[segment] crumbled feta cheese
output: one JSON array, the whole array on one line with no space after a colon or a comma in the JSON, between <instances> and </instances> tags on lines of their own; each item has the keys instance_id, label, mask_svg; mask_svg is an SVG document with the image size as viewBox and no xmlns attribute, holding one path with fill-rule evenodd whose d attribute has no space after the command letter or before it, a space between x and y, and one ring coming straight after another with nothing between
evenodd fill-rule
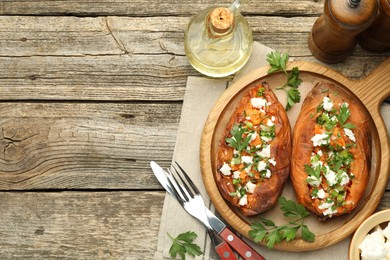
<instances>
[{"instance_id":1,"label":"crumbled feta cheese","mask_svg":"<svg viewBox=\"0 0 390 260\"><path fill-rule=\"evenodd\" d=\"M250 193L253 193L256 187L256 184L251 183L253 182L248 181L245 187L246 191Z\"/></svg>"},{"instance_id":2,"label":"crumbled feta cheese","mask_svg":"<svg viewBox=\"0 0 390 260\"><path fill-rule=\"evenodd\" d=\"M248 164L252 164L253 160L253 157L249 156L242 156L241 159L242 163Z\"/></svg>"},{"instance_id":3,"label":"crumbled feta cheese","mask_svg":"<svg viewBox=\"0 0 390 260\"><path fill-rule=\"evenodd\" d=\"M325 198L325 194L326 195L324 190L323 189L319 189L321 190L318 190L317 196L320 200L321 199Z\"/></svg>"},{"instance_id":4,"label":"crumbled feta cheese","mask_svg":"<svg viewBox=\"0 0 390 260\"><path fill-rule=\"evenodd\" d=\"M346 184L350 182L350 179L346 172L343 172L340 177L340 185L344 186Z\"/></svg>"},{"instance_id":5,"label":"crumbled feta cheese","mask_svg":"<svg viewBox=\"0 0 390 260\"><path fill-rule=\"evenodd\" d=\"M257 137L258 136L257 132L252 132L254 133L250 133L249 135L251 139L250 138L250 142L254 141Z\"/></svg>"},{"instance_id":6,"label":"crumbled feta cheese","mask_svg":"<svg viewBox=\"0 0 390 260\"><path fill-rule=\"evenodd\" d=\"M245 195L241 197L239 201L239 205L242 206L243 206L247 205L248 201L247 200L247 195Z\"/></svg>"},{"instance_id":7,"label":"crumbled feta cheese","mask_svg":"<svg viewBox=\"0 0 390 260\"><path fill-rule=\"evenodd\" d=\"M324 155L323 154L322 150L319 150L317 153L320 157Z\"/></svg>"},{"instance_id":8,"label":"crumbled feta cheese","mask_svg":"<svg viewBox=\"0 0 390 260\"><path fill-rule=\"evenodd\" d=\"M333 107L333 103L329 98L325 96L323 99L323 106L324 110L329 111L331 111Z\"/></svg>"},{"instance_id":9,"label":"crumbled feta cheese","mask_svg":"<svg viewBox=\"0 0 390 260\"><path fill-rule=\"evenodd\" d=\"M276 162L274 158L272 158L267 161L274 166L276 166Z\"/></svg>"},{"instance_id":10,"label":"crumbled feta cheese","mask_svg":"<svg viewBox=\"0 0 390 260\"><path fill-rule=\"evenodd\" d=\"M238 150L234 149L233 152L234 155L236 155L240 153Z\"/></svg>"},{"instance_id":11,"label":"crumbled feta cheese","mask_svg":"<svg viewBox=\"0 0 390 260\"><path fill-rule=\"evenodd\" d=\"M266 173L264 177L266 178L270 178L271 176L271 172L268 168L266 171Z\"/></svg>"},{"instance_id":12,"label":"crumbled feta cheese","mask_svg":"<svg viewBox=\"0 0 390 260\"><path fill-rule=\"evenodd\" d=\"M384 236L388 239L387 240L390 240L390 221L387 226L383 231ZM390 241L387 241L389 242L390 242Z\"/></svg>"},{"instance_id":13,"label":"crumbled feta cheese","mask_svg":"<svg viewBox=\"0 0 390 260\"><path fill-rule=\"evenodd\" d=\"M246 119L247 120L251 120L251 117L250 116L246 116L245 120Z\"/></svg>"},{"instance_id":14,"label":"crumbled feta cheese","mask_svg":"<svg viewBox=\"0 0 390 260\"><path fill-rule=\"evenodd\" d=\"M322 167L323 163L321 160L320 162L320 158L319 154L314 154L311 158L310 160L312 168L315 168L319 165L321 165ZM321 153L322 155L322 152Z\"/></svg>"},{"instance_id":15,"label":"crumbled feta cheese","mask_svg":"<svg viewBox=\"0 0 390 260\"><path fill-rule=\"evenodd\" d=\"M262 98L252 98L251 101L252 107L256 108L261 109L267 106L267 102L266 99Z\"/></svg>"},{"instance_id":16,"label":"crumbled feta cheese","mask_svg":"<svg viewBox=\"0 0 390 260\"><path fill-rule=\"evenodd\" d=\"M270 145L265 146L262 150L256 152L256 154L264 158L270 158L271 154L270 156L271 153L270 149Z\"/></svg>"},{"instance_id":17,"label":"crumbled feta cheese","mask_svg":"<svg viewBox=\"0 0 390 260\"><path fill-rule=\"evenodd\" d=\"M260 161L258 164L258 171L260 172L266 170L267 166L267 165L264 161Z\"/></svg>"},{"instance_id":18,"label":"crumbled feta cheese","mask_svg":"<svg viewBox=\"0 0 390 260\"><path fill-rule=\"evenodd\" d=\"M330 215L330 216L338 212L336 211L338 210L334 210L331 208L329 208L327 209L323 212L324 217L325 216Z\"/></svg>"},{"instance_id":19,"label":"crumbled feta cheese","mask_svg":"<svg viewBox=\"0 0 390 260\"><path fill-rule=\"evenodd\" d=\"M274 122L273 124L272 120L267 120L267 124L266 122L267 126L271 127L274 126Z\"/></svg>"},{"instance_id":20,"label":"crumbled feta cheese","mask_svg":"<svg viewBox=\"0 0 390 260\"><path fill-rule=\"evenodd\" d=\"M318 206L319 209L327 209L331 208L334 204L333 200L332 202L326 203L328 202L325 202Z\"/></svg>"},{"instance_id":21,"label":"crumbled feta cheese","mask_svg":"<svg viewBox=\"0 0 390 260\"><path fill-rule=\"evenodd\" d=\"M356 139L354 134L352 130L347 128L343 128L345 134L351 141L356 142Z\"/></svg>"},{"instance_id":22,"label":"crumbled feta cheese","mask_svg":"<svg viewBox=\"0 0 390 260\"><path fill-rule=\"evenodd\" d=\"M260 136L261 140L265 142L268 142L272 140L272 138L270 137L264 136Z\"/></svg>"},{"instance_id":23,"label":"crumbled feta cheese","mask_svg":"<svg viewBox=\"0 0 390 260\"><path fill-rule=\"evenodd\" d=\"M224 163L222 167L220 168L220 172L224 175L228 176L231 175L231 169L229 165L225 163Z\"/></svg>"},{"instance_id":24,"label":"crumbled feta cheese","mask_svg":"<svg viewBox=\"0 0 390 260\"><path fill-rule=\"evenodd\" d=\"M337 176L335 172L331 170L328 166L325 166L327 170L328 171L324 174L326 179L327 179L327 181L330 186L335 186L333 185L337 184Z\"/></svg>"},{"instance_id":25,"label":"crumbled feta cheese","mask_svg":"<svg viewBox=\"0 0 390 260\"><path fill-rule=\"evenodd\" d=\"M307 182L312 186L318 187L321 184L322 180L322 176L321 176L318 178L314 176L311 175L307 177Z\"/></svg>"},{"instance_id":26,"label":"crumbled feta cheese","mask_svg":"<svg viewBox=\"0 0 390 260\"><path fill-rule=\"evenodd\" d=\"M359 246L359 248L361 251L361 256L363 260L380 259L385 259L386 255L386 251L384 243L385 243L385 239L381 231L377 230L372 233L367 235Z\"/></svg>"},{"instance_id":27,"label":"crumbled feta cheese","mask_svg":"<svg viewBox=\"0 0 390 260\"><path fill-rule=\"evenodd\" d=\"M241 172L239 171L234 171L233 174L233 179L238 179L240 176Z\"/></svg>"},{"instance_id":28,"label":"crumbled feta cheese","mask_svg":"<svg viewBox=\"0 0 390 260\"><path fill-rule=\"evenodd\" d=\"M329 142L329 135L327 134L318 134L314 135L311 139L311 140L313 143L314 147L317 146L319 146L323 144L328 144Z\"/></svg>"},{"instance_id":29,"label":"crumbled feta cheese","mask_svg":"<svg viewBox=\"0 0 390 260\"><path fill-rule=\"evenodd\" d=\"M389 238L384 245L386 252L386 259L390 259L390 243Z\"/></svg>"},{"instance_id":30,"label":"crumbled feta cheese","mask_svg":"<svg viewBox=\"0 0 390 260\"><path fill-rule=\"evenodd\" d=\"M274 123L276 119L275 116L271 116L272 123L273 121Z\"/></svg>"}]
</instances>

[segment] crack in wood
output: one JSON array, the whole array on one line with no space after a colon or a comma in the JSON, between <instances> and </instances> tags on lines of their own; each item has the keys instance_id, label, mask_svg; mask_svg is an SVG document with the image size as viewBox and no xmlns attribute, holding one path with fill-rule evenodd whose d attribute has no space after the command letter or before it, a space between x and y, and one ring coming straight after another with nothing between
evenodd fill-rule
<instances>
[{"instance_id":1,"label":"crack in wood","mask_svg":"<svg viewBox=\"0 0 390 260\"><path fill-rule=\"evenodd\" d=\"M6 160L8 159L6 157L7 151L11 146L16 147L16 143L20 143L37 135L39 134L33 134L28 136L24 138L19 138L21 139L14 138L16 134L16 132L10 137L5 136L4 131L4 127L2 127L1 130L0 145L3 145L3 159Z\"/></svg>"},{"instance_id":2,"label":"crack in wood","mask_svg":"<svg viewBox=\"0 0 390 260\"><path fill-rule=\"evenodd\" d=\"M111 24L110 23L109 17L107 17L105 18L106 26L110 34L113 38L114 40L117 44L120 50L124 52L124 54L128 54L130 53L126 48L124 44L117 38L113 32L113 29Z\"/></svg>"}]
</instances>

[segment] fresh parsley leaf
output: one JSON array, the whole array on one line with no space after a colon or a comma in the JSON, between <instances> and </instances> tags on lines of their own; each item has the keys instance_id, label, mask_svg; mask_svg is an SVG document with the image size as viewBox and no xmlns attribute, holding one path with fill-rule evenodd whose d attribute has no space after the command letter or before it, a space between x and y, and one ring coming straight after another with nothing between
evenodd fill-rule
<instances>
[{"instance_id":1,"label":"fresh parsley leaf","mask_svg":"<svg viewBox=\"0 0 390 260\"><path fill-rule=\"evenodd\" d=\"M354 129L356 126L354 124L350 123L346 123L342 126L343 128Z\"/></svg>"},{"instance_id":2,"label":"fresh parsley leaf","mask_svg":"<svg viewBox=\"0 0 390 260\"><path fill-rule=\"evenodd\" d=\"M289 56L286 52L286 54L283 54L277 51L273 52L271 52L271 53L267 55L267 61L270 65L272 67L268 70L268 74L269 74L280 71L285 71L286 69L287 62L289 58Z\"/></svg>"},{"instance_id":3,"label":"fresh parsley leaf","mask_svg":"<svg viewBox=\"0 0 390 260\"><path fill-rule=\"evenodd\" d=\"M284 241L290 241L295 239L299 229L303 229L301 231L302 240L303 239L308 242L313 242L315 238L315 234L311 232L307 226L302 223L304 223L304 219L311 214L301 205L292 200L287 200L285 197L281 196L278 201L279 204L284 216L288 217L291 220L286 224L278 226L272 221L261 217L259 218L260 222L253 222L251 225L251 229L249 232L249 236L257 243L258 243L264 240L269 248L273 248L275 244Z\"/></svg>"},{"instance_id":4,"label":"fresh parsley leaf","mask_svg":"<svg viewBox=\"0 0 390 260\"><path fill-rule=\"evenodd\" d=\"M350 111L347 105L346 104L342 104L340 107L339 114L336 115L337 118L340 125L343 126L349 117L350 115Z\"/></svg>"},{"instance_id":5,"label":"fresh parsley leaf","mask_svg":"<svg viewBox=\"0 0 390 260\"><path fill-rule=\"evenodd\" d=\"M308 216L311 214L300 204L299 204L292 200L288 200L284 197L280 197L278 201L280 205L280 207L284 213L285 216L299 217L303 217L303 218Z\"/></svg>"},{"instance_id":6,"label":"fresh parsley leaf","mask_svg":"<svg viewBox=\"0 0 390 260\"><path fill-rule=\"evenodd\" d=\"M249 231L249 235L254 241L254 242L258 243L263 240L267 233L267 231L264 226L260 223L257 223L255 222L251 224L251 230Z\"/></svg>"},{"instance_id":7,"label":"fresh parsley leaf","mask_svg":"<svg viewBox=\"0 0 390 260\"><path fill-rule=\"evenodd\" d=\"M299 71L298 67L293 67L291 73L288 78L287 85L294 88L298 88L302 81L299 77Z\"/></svg>"},{"instance_id":8,"label":"fresh parsley leaf","mask_svg":"<svg viewBox=\"0 0 390 260\"><path fill-rule=\"evenodd\" d=\"M197 235L195 232L191 231L187 231L187 232L179 234L176 238L172 237L168 232L168 236L172 239L172 244L169 250L170 256L175 259L178 254L180 256L182 260L185 260L185 255L187 254L191 256L197 256L202 254L202 250L201 249L198 245L193 243L193 240L196 239Z\"/></svg>"},{"instance_id":9,"label":"fresh parsley leaf","mask_svg":"<svg viewBox=\"0 0 390 260\"><path fill-rule=\"evenodd\" d=\"M286 108L287 112L295 103L299 103L301 98L299 90L297 89L302 82L302 81L299 77L299 67L294 67L289 74L286 70L287 64L290 56L286 53L284 54L276 51L268 54L267 57L267 61L271 67L268 71L268 75L277 72L283 72L286 76L287 80L285 84L281 87L276 89L282 89L286 91L288 96Z\"/></svg>"},{"instance_id":10,"label":"fresh parsley leaf","mask_svg":"<svg viewBox=\"0 0 390 260\"><path fill-rule=\"evenodd\" d=\"M257 96L263 96L265 89L266 88L262 87L258 89Z\"/></svg>"},{"instance_id":11,"label":"fresh parsley leaf","mask_svg":"<svg viewBox=\"0 0 390 260\"><path fill-rule=\"evenodd\" d=\"M302 227L302 232L301 230L302 237L305 241L310 242L314 242L315 238L315 234L311 232L307 226L305 225L300 226Z\"/></svg>"},{"instance_id":12,"label":"fresh parsley leaf","mask_svg":"<svg viewBox=\"0 0 390 260\"><path fill-rule=\"evenodd\" d=\"M276 226L274 222L272 220L264 219L266 218L261 218L262 223L266 226L270 227L274 227Z\"/></svg>"},{"instance_id":13,"label":"fresh parsley leaf","mask_svg":"<svg viewBox=\"0 0 390 260\"><path fill-rule=\"evenodd\" d=\"M296 88L292 87L287 91L288 97L287 106L286 104L286 109L287 111L291 109L291 108L295 103L299 103L301 99L301 96L299 90Z\"/></svg>"},{"instance_id":14,"label":"fresh parsley leaf","mask_svg":"<svg viewBox=\"0 0 390 260\"><path fill-rule=\"evenodd\" d=\"M273 248L274 244L276 243L280 243L282 240L282 236L278 229L275 229L270 233L266 235L267 245L268 248Z\"/></svg>"},{"instance_id":15,"label":"fresh parsley leaf","mask_svg":"<svg viewBox=\"0 0 390 260\"><path fill-rule=\"evenodd\" d=\"M299 226L296 226L292 227L286 227L281 230L283 239L285 239L287 242L295 239L297 232L299 228Z\"/></svg>"},{"instance_id":16,"label":"fresh parsley leaf","mask_svg":"<svg viewBox=\"0 0 390 260\"><path fill-rule=\"evenodd\" d=\"M243 139L243 135L245 131L246 130L239 125L234 125L230 133L231 133L232 137L230 138L226 138L226 141L229 146L236 149L237 151L241 151L245 149L248 145L251 139L251 136L249 135L244 138Z\"/></svg>"}]
</instances>

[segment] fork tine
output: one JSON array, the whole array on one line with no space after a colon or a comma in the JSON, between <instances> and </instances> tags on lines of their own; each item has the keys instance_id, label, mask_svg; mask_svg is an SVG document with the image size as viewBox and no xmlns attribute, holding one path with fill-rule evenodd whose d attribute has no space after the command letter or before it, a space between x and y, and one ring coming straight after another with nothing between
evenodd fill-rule
<instances>
[{"instance_id":1,"label":"fork tine","mask_svg":"<svg viewBox=\"0 0 390 260\"><path fill-rule=\"evenodd\" d=\"M194 197L194 194L183 178L180 173L182 173L182 170L181 168L179 172L173 164L172 167L176 173L179 178L180 178L181 182L184 187L184 190L189 197L192 198ZM187 177L186 179L188 180Z\"/></svg>"},{"instance_id":2,"label":"fork tine","mask_svg":"<svg viewBox=\"0 0 390 260\"><path fill-rule=\"evenodd\" d=\"M170 169L168 168L167 170L169 174L168 177L168 179L174 188L177 194L180 196L182 203L186 201L190 198L187 192L187 195L181 186L178 182L177 180Z\"/></svg>"},{"instance_id":3,"label":"fork tine","mask_svg":"<svg viewBox=\"0 0 390 260\"><path fill-rule=\"evenodd\" d=\"M186 179L196 194L200 194L200 192L196 186L190 178L186 173L183 168L179 165L179 163L175 161L176 164L179 168Z\"/></svg>"}]
</instances>

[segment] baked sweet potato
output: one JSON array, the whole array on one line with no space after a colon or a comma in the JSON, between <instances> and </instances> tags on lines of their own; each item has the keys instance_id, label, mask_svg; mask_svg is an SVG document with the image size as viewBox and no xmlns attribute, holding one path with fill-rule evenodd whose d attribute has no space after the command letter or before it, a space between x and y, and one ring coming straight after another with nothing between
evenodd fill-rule
<instances>
[{"instance_id":1,"label":"baked sweet potato","mask_svg":"<svg viewBox=\"0 0 390 260\"><path fill-rule=\"evenodd\" d=\"M256 215L269 209L275 205L281 193L289 173L291 150L291 127L285 110L266 82L252 88L246 93L238 104L227 126L226 131L219 145L217 154L215 179L222 195L228 202L241 210L244 215Z\"/></svg>"},{"instance_id":2,"label":"baked sweet potato","mask_svg":"<svg viewBox=\"0 0 390 260\"><path fill-rule=\"evenodd\" d=\"M308 209L319 216L322 220L351 212L362 198L368 181L371 157L371 136L369 130L369 119L366 113L352 96L341 90L331 83L318 83L311 91L304 101L293 132L293 146L290 175L298 201Z\"/></svg>"}]
</instances>

